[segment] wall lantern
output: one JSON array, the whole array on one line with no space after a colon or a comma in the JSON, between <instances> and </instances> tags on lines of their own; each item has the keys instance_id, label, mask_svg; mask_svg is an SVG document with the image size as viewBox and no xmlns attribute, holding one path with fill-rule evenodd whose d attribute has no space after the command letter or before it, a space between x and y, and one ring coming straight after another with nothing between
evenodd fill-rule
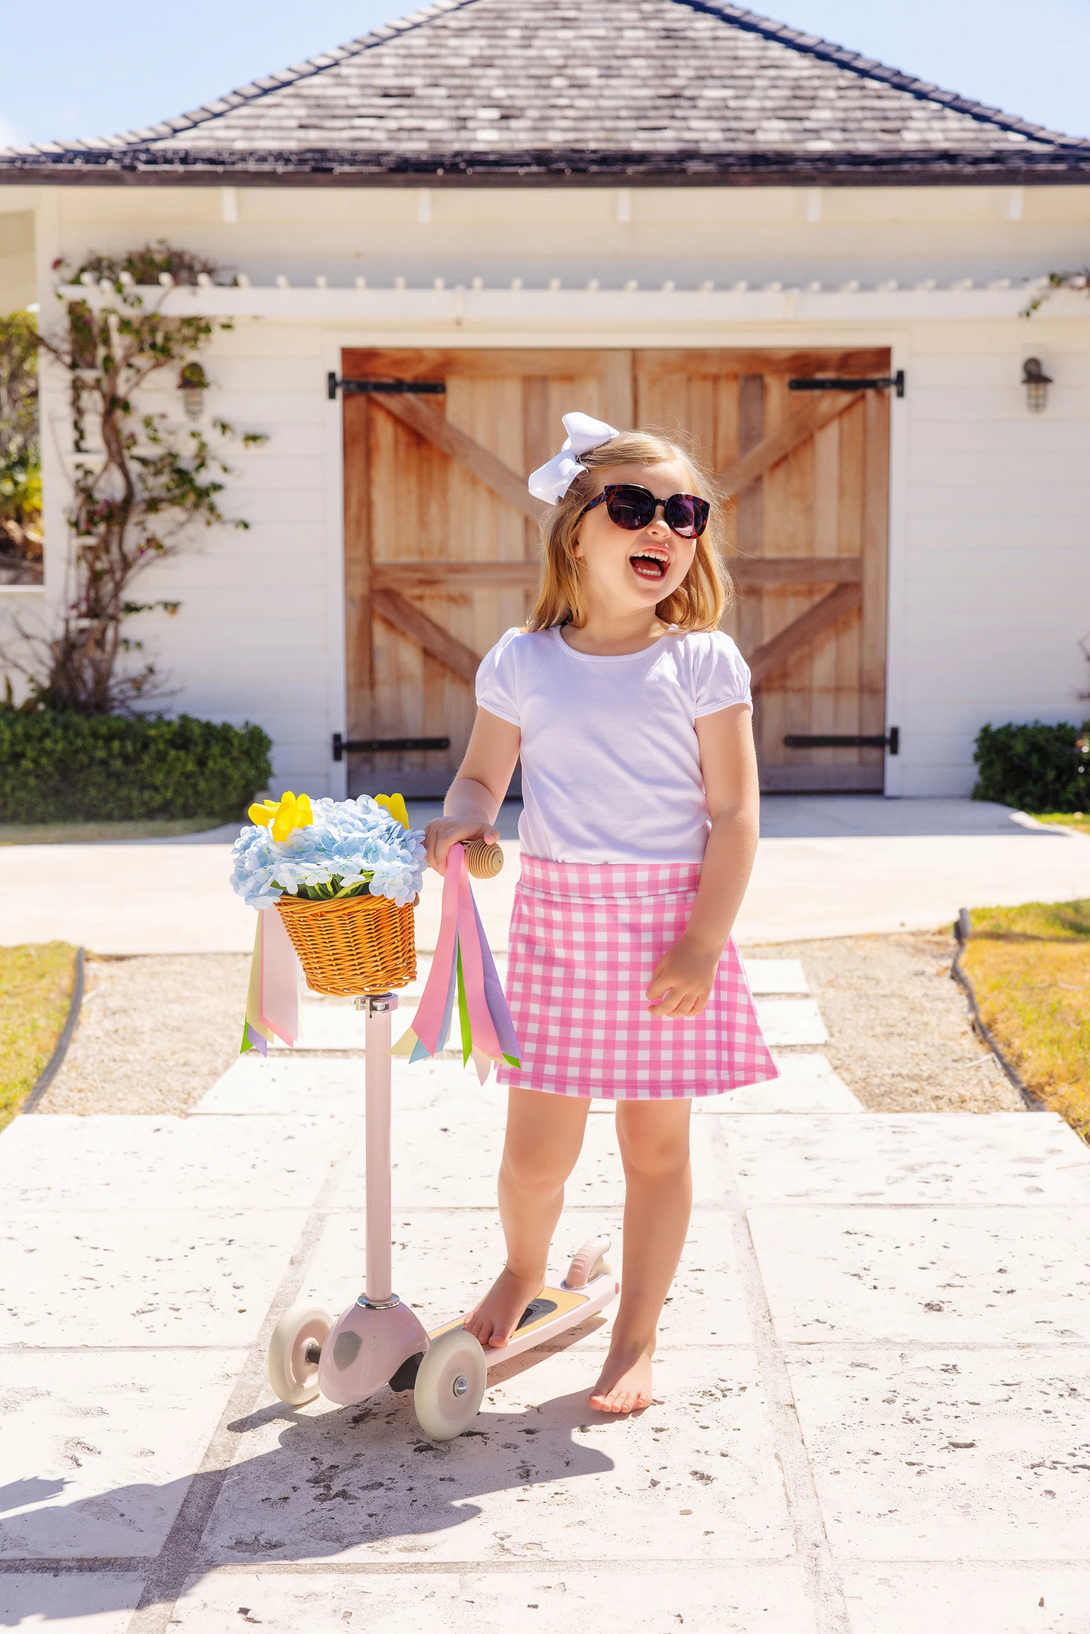
<instances>
[{"instance_id":1,"label":"wall lantern","mask_svg":"<svg viewBox=\"0 0 1090 1634\"><path fill-rule=\"evenodd\" d=\"M1045 373L1040 358L1030 357L1024 360L1022 383L1026 389L1028 410L1033 413L1043 412L1047 405L1048 389L1053 379Z\"/></svg>"},{"instance_id":2,"label":"wall lantern","mask_svg":"<svg viewBox=\"0 0 1090 1634\"><path fill-rule=\"evenodd\" d=\"M178 385L185 413L189 419L196 421L200 419L203 412L205 392L208 388L209 382L202 365L198 362L191 362L184 365L179 374Z\"/></svg>"}]
</instances>

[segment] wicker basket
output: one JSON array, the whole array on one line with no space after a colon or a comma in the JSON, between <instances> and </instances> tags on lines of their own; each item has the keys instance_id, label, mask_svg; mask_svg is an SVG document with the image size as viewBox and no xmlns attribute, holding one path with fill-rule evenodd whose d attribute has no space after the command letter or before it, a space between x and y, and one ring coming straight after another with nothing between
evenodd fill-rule
<instances>
[{"instance_id":1,"label":"wicker basket","mask_svg":"<svg viewBox=\"0 0 1090 1634\"><path fill-rule=\"evenodd\" d=\"M413 906L398 907L388 899L367 894L325 902L303 900L284 894L276 903L312 990L328 995L351 996L381 993L408 985L416 976Z\"/></svg>"}]
</instances>

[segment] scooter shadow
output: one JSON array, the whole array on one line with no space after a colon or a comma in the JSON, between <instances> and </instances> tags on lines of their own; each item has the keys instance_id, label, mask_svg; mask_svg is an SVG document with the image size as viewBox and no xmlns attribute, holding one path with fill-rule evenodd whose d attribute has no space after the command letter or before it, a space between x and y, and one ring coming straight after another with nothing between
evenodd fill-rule
<instances>
[{"instance_id":1,"label":"scooter shadow","mask_svg":"<svg viewBox=\"0 0 1090 1634\"><path fill-rule=\"evenodd\" d=\"M558 1532L587 1518L593 1499L572 1505L571 1483L615 1470L611 1457L575 1438L575 1431L601 1419L587 1408L584 1389L504 1411L486 1401L473 1427L451 1442L427 1441L416 1423L411 1395L383 1391L366 1403L350 1408L267 1406L227 1427L240 1443L227 1471L205 1471L162 1485L129 1485L66 1504L53 1502L20 1519L21 1548L11 1538L6 1550L24 1556L41 1551L43 1572L51 1555L107 1556L133 1570L142 1546L141 1525L182 1515L208 1515L185 1575L191 1584L221 1565L329 1559L347 1554L364 1561L533 1559L535 1548L554 1553ZM0 1607L0 1627L16 1626L32 1612L47 1622L68 1614L42 1579L43 1591L26 1602L27 1579L14 1619ZM96 1574L96 1603L116 1592L122 1605L133 1586L117 1579L112 1588ZM508 1383L532 1363L519 1357L501 1371ZM468 1528L454 1548L442 1540L454 1528Z\"/></svg>"},{"instance_id":2,"label":"scooter shadow","mask_svg":"<svg viewBox=\"0 0 1090 1634\"><path fill-rule=\"evenodd\" d=\"M613 1459L572 1435L590 1419L583 1390L510 1412L490 1408L487 1400L473 1427L451 1442L426 1440L416 1424L410 1398L383 1394L361 1406L293 1416L294 1422L277 1430L275 1417L263 1430L279 1434L276 1448L232 1467L202 1541L201 1557L212 1563L319 1558L352 1550L406 1557L433 1553L436 1535L467 1525L476 1538L459 1541L456 1558L526 1557L517 1535L532 1511L519 1505L539 1488L554 1489L545 1499L568 1510L569 1482L614 1470ZM487 1510L478 1500L498 1496L488 1507L486 1537L473 1525Z\"/></svg>"}]
</instances>

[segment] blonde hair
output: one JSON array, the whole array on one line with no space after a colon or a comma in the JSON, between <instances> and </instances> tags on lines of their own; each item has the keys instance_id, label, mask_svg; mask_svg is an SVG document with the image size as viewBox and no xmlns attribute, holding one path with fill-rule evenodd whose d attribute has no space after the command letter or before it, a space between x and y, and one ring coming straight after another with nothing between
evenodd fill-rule
<instances>
[{"instance_id":1,"label":"blonde hair","mask_svg":"<svg viewBox=\"0 0 1090 1634\"><path fill-rule=\"evenodd\" d=\"M543 563L537 598L525 628L532 632L570 623L579 629L585 622L586 608L574 546L583 508L595 495L595 470L602 467L679 463L687 470L692 492L712 501L708 525L697 541L694 559L683 583L655 607L657 616L665 623L687 631L716 629L734 593L724 560L725 526L721 496L712 477L689 449L653 429L622 433L579 458L587 473L578 477L542 523Z\"/></svg>"}]
</instances>

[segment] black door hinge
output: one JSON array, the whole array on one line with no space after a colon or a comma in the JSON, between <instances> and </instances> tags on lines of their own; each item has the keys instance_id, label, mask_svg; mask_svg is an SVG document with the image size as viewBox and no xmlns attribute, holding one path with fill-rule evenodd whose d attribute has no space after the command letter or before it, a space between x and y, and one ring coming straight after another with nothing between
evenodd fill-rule
<instances>
[{"instance_id":1,"label":"black door hinge","mask_svg":"<svg viewBox=\"0 0 1090 1634\"><path fill-rule=\"evenodd\" d=\"M338 389L347 394L367 394L388 395L399 394L440 395L446 393L446 385L442 382L401 380L397 379L341 379L333 370L327 374L327 394L329 400L335 400Z\"/></svg>"},{"instance_id":2,"label":"black door hinge","mask_svg":"<svg viewBox=\"0 0 1090 1634\"><path fill-rule=\"evenodd\" d=\"M899 399L905 397L905 370L898 370L894 376L856 378L844 377L806 377L789 379L788 386L790 391L828 391L851 392L863 390L875 390L884 391L892 388Z\"/></svg>"},{"instance_id":3,"label":"black door hinge","mask_svg":"<svg viewBox=\"0 0 1090 1634\"><path fill-rule=\"evenodd\" d=\"M334 733L332 740L333 761L341 763L346 753L367 753L433 751L449 750L451 741L448 737L345 740L340 733Z\"/></svg>"},{"instance_id":4,"label":"black door hinge","mask_svg":"<svg viewBox=\"0 0 1090 1634\"><path fill-rule=\"evenodd\" d=\"M799 749L840 748L886 748L891 756L899 755L899 726L891 726L888 735L874 735L786 734L782 740L785 747Z\"/></svg>"}]
</instances>

